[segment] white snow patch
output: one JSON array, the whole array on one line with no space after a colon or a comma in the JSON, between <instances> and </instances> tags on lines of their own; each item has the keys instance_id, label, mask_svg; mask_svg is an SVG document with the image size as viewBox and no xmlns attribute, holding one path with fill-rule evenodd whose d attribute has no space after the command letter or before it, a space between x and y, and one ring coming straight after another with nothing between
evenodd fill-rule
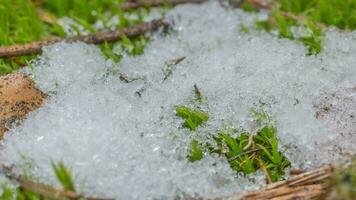
<instances>
[{"instance_id":1,"label":"white snow patch","mask_svg":"<svg viewBox=\"0 0 356 200\"><path fill-rule=\"evenodd\" d=\"M155 33L143 56L124 58L118 65L104 58L97 47L80 43L72 44L59 43L44 49L44 53L34 65L33 73L35 81L42 90L51 94L51 99L40 109L32 113L22 125L11 130L2 143L1 160L9 164L23 163L20 153L37 163L33 173L47 182L56 183L50 164L51 160L57 161L62 160L74 170L78 185L83 185L87 193L98 196L116 197L120 199L173 199L177 197L208 197L225 196L260 187L264 182L262 173L248 177L236 176L224 159L209 156L199 162L189 163L186 158L187 150L191 139L207 132L211 133L228 126L247 128L250 120L248 110L260 101L267 103L266 107L276 120L282 145L290 146L288 155L294 166L306 169L336 160L338 156L334 148L346 149L356 142L356 137L350 133L346 140L332 128L325 126L325 120L320 120L315 117L317 103L323 94L342 88L352 88L356 80L356 32L342 33L333 30L327 31L324 52L317 56L306 56L306 47L293 41L280 39L264 33L254 32L244 35L239 29L241 21L251 27L255 17L238 10L231 10L220 7L216 1L200 5L184 5L174 8L167 17L173 23L173 31L168 35ZM206 126L199 128L197 135L179 127L182 121L174 115L174 105L191 105L194 95L192 91L194 83L198 85L207 102L202 108L209 113L210 118ZM178 64L171 77L164 81L162 72L165 62L186 55L185 60ZM140 77L143 79L127 83L121 82L116 72L120 70L132 77ZM335 112L345 112L352 103L344 103ZM341 96L354 98L353 91L345 89Z\"/></svg>"}]
</instances>

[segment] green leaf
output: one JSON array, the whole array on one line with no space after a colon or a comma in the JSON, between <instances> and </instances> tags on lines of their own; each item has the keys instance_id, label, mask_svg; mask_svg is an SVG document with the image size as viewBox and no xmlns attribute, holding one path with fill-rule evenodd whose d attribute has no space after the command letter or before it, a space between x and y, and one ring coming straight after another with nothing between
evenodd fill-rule
<instances>
[{"instance_id":1,"label":"green leaf","mask_svg":"<svg viewBox=\"0 0 356 200\"><path fill-rule=\"evenodd\" d=\"M69 169L65 166L63 162L60 162L57 164L53 162L52 163L52 167L58 180L61 184L64 189L69 190L75 192L75 185Z\"/></svg>"},{"instance_id":2,"label":"green leaf","mask_svg":"<svg viewBox=\"0 0 356 200\"><path fill-rule=\"evenodd\" d=\"M207 122L208 118L209 118L207 114L203 112L198 110L194 110L190 108L183 106L177 106L175 112L176 110L176 115L180 117L185 120L182 126L191 130L192 131L196 131L197 127Z\"/></svg>"},{"instance_id":3,"label":"green leaf","mask_svg":"<svg viewBox=\"0 0 356 200\"><path fill-rule=\"evenodd\" d=\"M188 160L192 162L200 160L203 158L203 153L201 145L196 140L192 140L191 145L188 156Z\"/></svg>"}]
</instances>

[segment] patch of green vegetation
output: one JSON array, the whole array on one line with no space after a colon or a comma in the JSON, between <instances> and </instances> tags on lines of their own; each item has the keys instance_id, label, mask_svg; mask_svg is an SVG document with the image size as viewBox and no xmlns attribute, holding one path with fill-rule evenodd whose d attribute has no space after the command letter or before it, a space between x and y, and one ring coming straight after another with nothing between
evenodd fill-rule
<instances>
[{"instance_id":1,"label":"patch of green vegetation","mask_svg":"<svg viewBox=\"0 0 356 200\"><path fill-rule=\"evenodd\" d=\"M243 132L236 137L231 136L228 131L221 131L215 138L216 144L210 144L208 149L204 148L195 140L193 140L191 146L188 158L191 161L199 160L203 158L203 152L216 153L227 158L232 169L237 172L240 172L246 175L253 173L260 169L264 171L267 179L271 182L275 182L281 180L285 174L285 171L291 164L287 157L284 155L284 151L280 151L276 128L272 126L264 126L257 134L253 136L250 142L250 134Z\"/></svg>"},{"instance_id":2,"label":"patch of green vegetation","mask_svg":"<svg viewBox=\"0 0 356 200\"><path fill-rule=\"evenodd\" d=\"M113 52L113 49L115 44L113 43L109 43L105 42L105 43L99 45L100 48L104 56L108 59L110 59L114 61L115 62L119 62L121 59L121 55L119 55Z\"/></svg>"},{"instance_id":3,"label":"patch of green vegetation","mask_svg":"<svg viewBox=\"0 0 356 200\"><path fill-rule=\"evenodd\" d=\"M1 200L11 200L15 199L13 192L13 190L5 185L3 185L2 188L3 191L1 196L0 197Z\"/></svg>"},{"instance_id":4,"label":"patch of green vegetation","mask_svg":"<svg viewBox=\"0 0 356 200\"><path fill-rule=\"evenodd\" d=\"M334 200L351 200L355 199L356 195L356 158L354 157L346 168L344 167L340 167L342 168L336 170L333 177L332 176L331 184L331 186L332 184L330 197L327 199Z\"/></svg>"},{"instance_id":5,"label":"patch of green vegetation","mask_svg":"<svg viewBox=\"0 0 356 200\"><path fill-rule=\"evenodd\" d=\"M32 188L35 188L32 190L30 190L19 187L12 188L8 187L6 184L2 186L3 193L0 197L1 200L15 200L13 199L22 200L50 200L50 198L46 196L41 195L38 191L40 191L43 193L50 194L54 191L46 187L33 185ZM63 190L75 192L75 185L71 174L69 169L65 166L63 162L56 163L52 162L52 166L58 181L61 185ZM58 195L58 199L63 199L63 197L59 196ZM30 182L32 183L27 183L30 184L37 184L34 182ZM25 177L26 179L30 181L29 177ZM44 191L47 190L49 191Z\"/></svg>"},{"instance_id":6,"label":"patch of green vegetation","mask_svg":"<svg viewBox=\"0 0 356 200\"><path fill-rule=\"evenodd\" d=\"M343 30L356 30L356 0L274 0L273 2L274 8L268 20L257 21L255 26L259 29L263 29L269 32L273 29L277 29L279 37L286 38L293 40L297 40L303 43L308 49L307 55L316 55L322 51L322 44L324 35L322 29L329 26L334 26ZM305 30L303 35L297 35L292 31L292 27L299 27Z\"/></svg>"},{"instance_id":7,"label":"patch of green vegetation","mask_svg":"<svg viewBox=\"0 0 356 200\"><path fill-rule=\"evenodd\" d=\"M55 162L51 162L52 166L53 169L57 178L57 179L61 184L64 189L75 192L75 185L71 174L69 170L64 164L63 162L59 162L57 165Z\"/></svg>"},{"instance_id":8,"label":"patch of green vegetation","mask_svg":"<svg viewBox=\"0 0 356 200\"><path fill-rule=\"evenodd\" d=\"M188 160L192 162L199 160L200 160L204 157L202 147L197 140L192 140L191 143L190 149L188 155Z\"/></svg>"},{"instance_id":9,"label":"patch of green vegetation","mask_svg":"<svg viewBox=\"0 0 356 200\"><path fill-rule=\"evenodd\" d=\"M240 5L241 9L242 9L246 12L258 12L258 9L251 5L251 4L244 2Z\"/></svg>"},{"instance_id":10,"label":"patch of green vegetation","mask_svg":"<svg viewBox=\"0 0 356 200\"><path fill-rule=\"evenodd\" d=\"M121 45L123 49L123 51L130 55L136 56L137 55L141 55L144 51L145 47L147 46L149 39L145 36L139 36L135 38L131 39L130 39L124 36L120 42Z\"/></svg>"},{"instance_id":11,"label":"patch of green vegetation","mask_svg":"<svg viewBox=\"0 0 356 200\"><path fill-rule=\"evenodd\" d=\"M192 140L187 156L188 160L192 162L200 160L206 155L211 154L217 154L226 158L229 163L231 168L238 173L246 175L253 173L261 169L265 174L268 182L276 182L284 178L286 168L290 167L291 163L284 154L284 151L280 151L279 141L277 135L277 130L271 123L272 119L263 109L259 108L257 109L251 109L251 113L258 124L265 124L255 135L251 135L252 133L241 132L237 134L237 130L229 129L222 131L216 135L211 135L214 139L215 143L208 143L200 142L197 140ZM181 115L187 118L188 114L185 108Z\"/></svg>"},{"instance_id":12,"label":"patch of green vegetation","mask_svg":"<svg viewBox=\"0 0 356 200\"><path fill-rule=\"evenodd\" d=\"M39 19L36 13L36 9L34 5L27 0L20 0L16 1L8 0L0 0L0 46L6 45L27 43L33 41L42 39L49 35L46 31L46 27ZM21 63L26 63L30 57L25 57L21 58L16 58L16 60L6 59L0 59L0 74L5 74L17 69L21 66Z\"/></svg>"},{"instance_id":13,"label":"patch of green vegetation","mask_svg":"<svg viewBox=\"0 0 356 200\"><path fill-rule=\"evenodd\" d=\"M124 0L104 0L98 1L76 0L42 0L41 5L42 8L57 16L58 17L62 17L66 16L72 18L81 20L88 24L93 24L99 19L104 19L103 14L104 16L106 12L109 8L113 8L109 11L114 12L122 12L120 9L120 5Z\"/></svg>"},{"instance_id":14,"label":"patch of green vegetation","mask_svg":"<svg viewBox=\"0 0 356 200\"><path fill-rule=\"evenodd\" d=\"M300 42L301 40L308 48L308 55L315 55L320 53L322 49L322 44L324 35L323 33L313 22L309 21L306 20L306 24L309 30L310 30L309 34L304 36L305 37L300 38Z\"/></svg>"},{"instance_id":15,"label":"patch of green vegetation","mask_svg":"<svg viewBox=\"0 0 356 200\"><path fill-rule=\"evenodd\" d=\"M334 26L338 28L343 30L347 29L352 30L356 29L356 0L276 0L276 2L279 6L280 10L295 14L301 15L307 17L307 19L315 23L320 23L329 26Z\"/></svg>"},{"instance_id":16,"label":"patch of green vegetation","mask_svg":"<svg viewBox=\"0 0 356 200\"><path fill-rule=\"evenodd\" d=\"M39 1L21 0L16 1L8 0L1 0L0 5L0 46L16 44L29 43L35 41L44 39L52 36L65 37L67 35L63 29L58 23L59 19L66 16L72 19L90 33L95 33L100 31L94 28L93 24L99 21L103 23L104 29L110 30L114 28L120 28L126 27L130 25L142 23L144 18L149 12L150 8L142 8L129 11L124 11L120 9L120 5L126 0L106 0L98 1L76 0L43 0ZM118 43L122 45L123 52L132 55L138 55L142 54L148 42L148 38L144 36L140 36L132 39L125 37ZM6 74L26 65L28 61L34 58L33 56L26 56L13 59L0 59L0 74ZM118 62L122 56L114 54L112 50L112 44L104 44L99 46L103 51L104 55ZM119 23L114 27L110 21L116 15L119 19ZM77 35L82 34L79 28L74 25L71 27Z\"/></svg>"},{"instance_id":17,"label":"patch of green vegetation","mask_svg":"<svg viewBox=\"0 0 356 200\"><path fill-rule=\"evenodd\" d=\"M184 119L184 122L182 126L191 130L192 131L196 131L197 127L207 122L208 118L209 118L207 114L206 113L199 110L195 110L188 107L182 106L177 106L175 110L176 111L176 115Z\"/></svg>"},{"instance_id":18,"label":"patch of green vegetation","mask_svg":"<svg viewBox=\"0 0 356 200\"><path fill-rule=\"evenodd\" d=\"M19 0L15 1L9 0L2 0L0 4L0 45L5 45L14 44L25 43L41 39L46 36L45 27L38 17L36 13L36 9L34 5L27 0Z\"/></svg>"}]
</instances>

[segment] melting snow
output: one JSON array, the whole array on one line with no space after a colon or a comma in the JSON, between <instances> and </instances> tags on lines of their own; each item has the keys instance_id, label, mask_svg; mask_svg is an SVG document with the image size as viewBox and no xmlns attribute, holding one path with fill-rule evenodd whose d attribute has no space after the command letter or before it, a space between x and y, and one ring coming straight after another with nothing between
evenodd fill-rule
<instances>
[{"instance_id":1,"label":"melting snow","mask_svg":"<svg viewBox=\"0 0 356 200\"><path fill-rule=\"evenodd\" d=\"M247 177L236 176L224 159L209 156L199 162L189 163L186 158L187 151L191 138L229 126L247 129L251 121L248 110L262 102L266 103L266 108L276 120L282 145L289 146L288 155L294 167L306 169L337 160L341 151L350 151L356 141L355 130L355 104L356 58L356 32L346 33L330 30L326 33L324 52L317 56L306 56L306 48L297 42L278 38L262 32L253 31L247 34L240 31L240 22L252 27L255 16L236 10L221 8L217 2L211 2L201 5L183 5L175 8L165 17L173 23L171 34L155 33L143 56L125 57L118 65L104 58L97 47L80 43L72 44L59 43L45 49L43 55L34 63L32 71L34 79L40 88L53 96L42 108L32 113L22 125L11 130L2 143L1 160L9 164L14 163L18 165L23 162L21 153L37 164L32 172L46 182L56 183L50 164L51 160L57 161L62 160L73 169L78 185L82 185L89 194L126 199L172 199L176 197L208 197L225 196L260 187L265 182L262 173ZM199 128L198 134L190 134L188 130L180 128L182 120L174 115L174 105L192 105L194 84L197 84L206 99L203 109L208 112L210 117L206 126ZM165 82L163 71L166 62L183 56L187 58L177 65L171 76ZM119 79L119 71L138 79L128 84Z\"/></svg>"}]
</instances>

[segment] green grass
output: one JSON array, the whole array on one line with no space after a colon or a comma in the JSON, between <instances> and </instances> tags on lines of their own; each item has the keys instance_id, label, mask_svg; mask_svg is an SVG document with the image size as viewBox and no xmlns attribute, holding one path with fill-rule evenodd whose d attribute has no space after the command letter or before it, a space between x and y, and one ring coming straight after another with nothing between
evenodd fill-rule
<instances>
[{"instance_id":1,"label":"green grass","mask_svg":"<svg viewBox=\"0 0 356 200\"><path fill-rule=\"evenodd\" d=\"M2 187L3 192L1 196L0 195L0 200L50 200L49 198L38 193L38 191L27 190L17 186L15 187L8 187L5 183ZM55 174L58 181L61 185L63 190L75 192L75 185L71 174L69 169L65 166L63 162L59 162L59 163L52 162L52 166ZM43 193L46 188L36 188L40 191L40 189ZM28 180L33 181L28 177L24 177ZM57 187L52 187L55 188Z\"/></svg>"},{"instance_id":2,"label":"green grass","mask_svg":"<svg viewBox=\"0 0 356 200\"><path fill-rule=\"evenodd\" d=\"M338 28L343 30L347 29L352 30L356 29L356 0L277 0L276 2L280 5L280 9L294 14L301 14L306 17L310 20L316 23L320 23L324 24L328 26L334 26Z\"/></svg>"},{"instance_id":3,"label":"green grass","mask_svg":"<svg viewBox=\"0 0 356 200\"><path fill-rule=\"evenodd\" d=\"M239 132L235 129L225 129L216 134L207 133L207 138L213 138L213 143L209 139L205 141L203 140L192 139L187 154L188 161L193 162L199 161L208 155L217 154L227 159L231 168L236 172L246 175L254 173L259 170L262 170L265 174L268 182L275 182L283 179L285 175L285 171L291 164L287 157L283 154L285 150L281 151L277 134L277 130L274 125L274 121L263 108L263 104L258 107L250 109L251 116L253 117L256 124L261 127L256 134L251 137L250 133L242 132L244 131ZM184 119L182 127L187 128L193 133L197 130L197 127L201 126L208 121L209 117L207 113L197 109L193 109L185 106L177 106L175 110L176 115ZM197 99L195 103L201 103Z\"/></svg>"},{"instance_id":4,"label":"green grass","mask_svg":"<svg viewBox=\"0 0 356 200\"><path fill-rule=\"evenodd\" d=\"M184 119L184 124L183 122L182 127L190 129L192 131L196 131L197 128L201 125L207 122L208 118L209 118L207 114L205 112L195 109L195 110L188 107L182 106L177 106L175 110L176 111L176 115Z\"/></svg>"},{"instance_id":5,"label":"green grass","mask_svg":"<svg viewBox=\"0 0 356 200\"><path fill-rule=\"evenodd\" d=\"M299 41L307 47L307 55L314 55L318 54L322 51L323 35L324 37L323 28L332 26L342 30L356 30L356 0L273 0L274 8L268 20L262 21L257 21L256 24L257 28L266 30L268 32L277 28L279 37ZM290 29L294 26L299 26L304 28L304 33L302 36L294 34ZM287 17L281 13L286 12L298 16L301 20L296 21ZM251 11L251 9L244 9L247 11Z\"/></svg>"},{"instance_id":6,"label":"green grass","mask_svg":"<svg viewBox=\"0 0 356 200\"><path fill-rule=\"evenodd\" d=\"M41 22L37 16L35 6L27 0L19 0L15 1L9 0L0 0L0 46L6 45L27 43L32 41L39 40L44 38L49 35L46 31L46 26ZM0 59L0 74L4 74L9 73L14 70L19 68L19 65L9 59ZM18 58L18 60L24 63L28 60L28 56L23 58Z\"/></svg>"},{"instance_id":7,"label":"green grass","mask_svg":"<svg viewBox=\"0 0 356 200\"><path fill-rule=\"evenodd\" d=\"M220 132L215 138L215 144L206 144L205 147L196 140L192 140L188 155L188 160L192 162L202 159L205 152L211 154L217 154L226 158L229 163L231 168L238 173L242 173L246 175L254 173L258 170L264 170L267 180L271 182L275 182L283 179L286 170L291 164L287 157L284 155L284 151L280 150L279 142L276 128L272 126L265 126L254 136L251 144L249 146L249 139L250 135L248 133L244 132L239 133L235 138L231 134L231 130L227 130Z\"/></svg>"},{"instance_id":8,"label":"green grass","mask_svg":"<svg viewBox=\"0 0 356 200\"><path fill-rule=\"evenodd\" d=\"M63 29L58 23L58 20L64 16L69 17L82 26L87 31L91 33L95 33L99 31L94 28L93 24L100 20L103 24L105 29L123 28L130 25L142 23L144 18L151 9L144 8L128 11L124 11L120 9L120 5L125 0L104 0L98 1L76 0L43 0L36 4L30 0L0 0L0 46L27 43L44 39L52 36L63 37L67 37ZM142 54L149 40L144 36L140 36L132 39L124 38L119 43L122 47L123 53L134 56ZM7 74L19 68L36 56L24 56L12 59L0 59L0 74ZM112 50L114 44L102 44L100 47L106 57L112 59L118 63L123 55L116 55ZM113 16L118 16L120 22L115 27L108 23ZM78 34L82 34L76 26L70 27ZM48 16L53 20L43 20L43 15ZM128 17L128 15L135 16L134 18Z\"/></svg>"},{"instance_id":9,"label":"green grass","mask_svg":"<svg viewBox=\"0 0 356 200\"><path fill-rule=\"evenodd\" d=\"M356 194L356 159L354 156L351 160L351 161L347 167L341 167L335 171L335 172L330 183L331 183L331 189L330 200L352 200L355 198Z\"/></svg>"},{"instance_id":10,"label":"green grass","mask_svg":"<svg viewBox=\"0 0 356 200\"><path fill-rule=\"evenodd\" d=\"M58 181L60 182L64 190L65 189L71 191L76 191L74 182L69 169L65 166L63 162L59 162L57 165L55 162L52 162L52 167L54 171Z\"/></svg>"}]
</instances>

